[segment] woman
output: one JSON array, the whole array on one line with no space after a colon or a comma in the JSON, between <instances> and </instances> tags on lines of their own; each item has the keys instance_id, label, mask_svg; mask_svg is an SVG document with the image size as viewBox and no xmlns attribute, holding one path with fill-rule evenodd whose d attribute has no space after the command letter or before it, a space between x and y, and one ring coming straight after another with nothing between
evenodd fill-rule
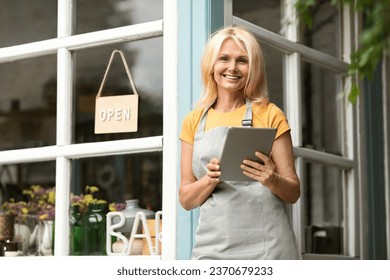
<instances>
[{"instance_id":1,"label":"woman","mask_svg":"<svg viewBox=\"0 0 390 280\"><path fill-rule=\"evenodd\" d=\"M242 28L234 26L222 29L214 34L206 45L202 60L202 77L204 85L204 93L197 107L185 117L180 135L181 143L181 179L179 197L181 205L188 211L200 206L200 214L195 245L193 249L193 259L300 259L295 238L286 214L285 203L296 203L300 195L300 183L295 170L290 129L282 111L268 100L267 85L263 56L259 45L254 36ZM252 127L269 127L278 128L270 157L257 151L255 155L265 163L261 164L254 161L244 160L241 166L243 173L248 177L248 181L242 182L231 181L227 182L218 180L221 173L219 162L220 151L228 126L239 126L249 123Z\"/></svg>"}]
</instances>

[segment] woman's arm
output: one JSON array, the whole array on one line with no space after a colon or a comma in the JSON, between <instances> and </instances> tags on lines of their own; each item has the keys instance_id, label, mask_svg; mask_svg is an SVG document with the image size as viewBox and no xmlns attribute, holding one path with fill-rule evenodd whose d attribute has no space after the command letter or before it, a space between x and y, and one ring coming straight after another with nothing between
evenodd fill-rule
<instances>
[{"instance_id":1,"label":"woman's arm","mask_svg":"<svg viewBox=\"0 0 390 280\"><path fill-rule=\"evenodd\" d=\"M219 182L220 171L219 162L217 159L212 159L207 166L209 172L199 180L197 180L193 173L192 168L192 161L193 145L188 143L184 141L181 141L181 179L179 193L179 200L184 209L190 210L199 206L208 198Z\"/></svg>"},{"instance_id":2,"label":"woman's arm","mask_svg":"<svg viewBox=\"0 0 390 280\"><path fill-rule=\"evenodd\" d=\"M270 157L258 152L256 154L265 164L261 164L250 160L244 160L242 167L244 174L258 181L269 189L282 200L289 203L294 203L300 198L300 182L296 173L293 153L291 136L289 130L278 137L274 142L271 155Z\"/></svg>"}]
</instances>

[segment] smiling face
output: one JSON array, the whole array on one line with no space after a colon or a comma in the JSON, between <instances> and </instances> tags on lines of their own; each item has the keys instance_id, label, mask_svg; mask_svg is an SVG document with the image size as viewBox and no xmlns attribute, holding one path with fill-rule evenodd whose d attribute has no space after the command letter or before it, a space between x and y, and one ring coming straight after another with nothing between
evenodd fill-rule
<instances>
[{"instance_id":1,"label":"smiling face","mask_svg":"<svg viewBox=\"0 0 390 280\"><path fill-rule=\"evenodd\" d=\"M249 67L249 62L248 55L243 45L242 46L238 45L234 39L228 38L230 39L225 40L222 45L214 65L213 72L214 79L217 85L218 93L226 93L235 94L242 93L246 83L248 75Z\"/></svg>"}]
</instances>

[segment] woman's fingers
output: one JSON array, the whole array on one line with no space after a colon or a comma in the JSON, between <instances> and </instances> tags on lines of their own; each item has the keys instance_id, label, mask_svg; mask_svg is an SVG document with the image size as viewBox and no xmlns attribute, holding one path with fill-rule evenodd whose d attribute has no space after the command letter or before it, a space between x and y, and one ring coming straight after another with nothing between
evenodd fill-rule
<instances>
[{"instance_id":1,"label":"woman's fingers","mask_svg":"<svg viewBox=\"0 0 390 280\"><path fill-rule=\"evenodd\" d=\"M212 178L218 178L221 174L220 169L219 160L213 157L207 165L208 172L207 175Z\"/></svg>"},{"instance_id":2,"label":"woman's fingers","mask_svg":"<svg viewBox=\"0 0 390 280\"><path fill-rule=\"evenodd\" d=\"M214 158L209 161L211 162L207 164L207 169L211 171L219 171L220 169L219 160L215 158Z\"/></svg>"},{"instance_id":3,"label":"woman's fingers","mask_svg":"<svg viewBox=\"0 0 390 280\"><path fill-rule=\"evenodd\" d=\"M267 185L272 179L274 175L275 171L275 166L272 160L267 156L266 155L256 151L256 155L262 163L254 161L248 160L244 160L242 165L241 166L241 170L242 168L244 174L249 177L256 180L265 185Z\"/></svg>"}]
</instances>

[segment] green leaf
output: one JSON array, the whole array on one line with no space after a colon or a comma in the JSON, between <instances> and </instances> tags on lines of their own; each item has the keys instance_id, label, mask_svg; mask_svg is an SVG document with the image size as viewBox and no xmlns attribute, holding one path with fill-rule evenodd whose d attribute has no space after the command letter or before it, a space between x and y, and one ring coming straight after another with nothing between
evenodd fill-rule
<instances>
[{"instance_id":1,"label":"green leaf","mask_svg":"<svg viewBox=\"0 0 390 280\"><path fill-rule=\"evenodd\" d=\"M362 12L364 19L364 24L362 32L359 36L359 46L357 50L351 54L351 62L348 68L348 75L353 77L358 74L360 78L372 78L375 72L376 68L384 53L390 54L390 0L327 0L330 4L335 6L339 4L343 6L348 5L355 12ZM307 27L311 29L313 22L312 9L320 0L297 0L295 6L298 16ZM356 83L353 84L348 95L349 102L355 103L360 93L360 91Z\"/></svg>"},{"instance_id":2,"label":"green leaf","mask_svg":"<svg viewBox=\"0 0 390 280\"><path fill-rule=\"evenodd\" d=\"M356 83L352 83L352 85L350 91L348 95L348 99L352 104L356 104L357 99L360 94L360 90L358 86L357 87Z\"/></svg>"},{"instance_id":3,"label":"green leaf","mask_svg":"<svg viewBox=\"0 0 390 280\"><path fill-rule=\"evenodd\" d=\"M297 11L299 19L300 18L305 23L308 28L310 28L312 27L313 21L312 15L310 9L312 7L316 4L315 1L316 0L299 0L295 3L295 7Z\"/></svg>"}]
</instances>

